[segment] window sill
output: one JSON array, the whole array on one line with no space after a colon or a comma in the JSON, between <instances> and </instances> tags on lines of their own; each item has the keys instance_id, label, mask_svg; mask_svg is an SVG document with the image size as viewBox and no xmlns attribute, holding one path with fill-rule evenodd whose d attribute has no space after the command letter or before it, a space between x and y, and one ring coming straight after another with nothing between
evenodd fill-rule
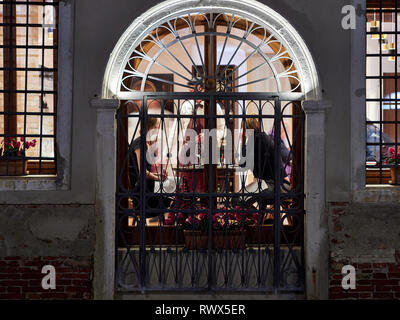
<instances>
[{"instance_id":1,"label":"window sill","mask_svg":"<svg viewBox=\"0 0 400 320\"><path fill-rule=\"evenodd\" d=\"M353 202L364 202L369 203L373 202L380 203L384 202L387 203L400 203L400 185L393 185L385 184L381 185L375 184L370 184L365 187L365 190L361 191L357 191L353 193Z\"/></svg>"},{"instance_id":2,"label":"window sill","mask_svg":"<svg viewBox=\"0 0 400 320\"><path fill-rule=\"evenodd\" d=\"M63 190L67 190L68 186L64 184L60 180L56 175L28 175L26 176L6 176L0 177L0 191L42 191Z\"/></svg>"}]
</instances>

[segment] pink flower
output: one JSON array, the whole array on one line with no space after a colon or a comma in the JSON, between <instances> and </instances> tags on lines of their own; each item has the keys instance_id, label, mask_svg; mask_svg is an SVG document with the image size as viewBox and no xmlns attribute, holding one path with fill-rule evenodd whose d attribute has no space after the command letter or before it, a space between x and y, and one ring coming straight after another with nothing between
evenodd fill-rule
<instances>
[{"instance_id":1,"label":"pink flower","mask_svg":"<svg viewBox=\"0 0 400 320\"><path fill-rule=\"evenodd\" d=\"M24 137L21 137L20 140L22 142L24 142Z\"/></svg>"},{"instance_id":2,"label":"pink flower","mask_svg":"<svg viewBox=\"0 0 400 320\"><path fill-rule=\"evenodd\" d=\"M16 148L19 149L21 144L19 140L16 144Z\"/></svg>"},{"instance_id":3,"label":"pink flower","mask_svg":"<svg viewBox=\"0 0 400 320\"><path fill-rule=\"evenodd\" d=\"M392 147L391 147L388 149L389 153L394 154L395 154L395 149Z\"/></svg>"},{"instance_id":4,"label":"pink flower","mask_svg":"<svg viewBox=\"0 0 400 320\"><path fill-rule=\"evenodd\" d=\"M30 142L25 142L25 149L29 149L31 145Z\"/></svg>"},{"instance_id":5,"label":"pink flower","mask_svg":"<svg viewBox=\"0 0 400 320\"><path fill-rule=\"evenodd\" d=\"M202 213L201 212L198 216L198 219L201 221L205 219L206 218L206 214Z\"/></svg>"},{"instance_id":6,"label":"pink flower","mask_svg":"<svg viewBox=\"0 0 400 320\"><path fill-rule=\"evenodd\" d=\"M192 224L192 216L189 216L185 221L185 223Z\"/></svg>"}]
</instances>

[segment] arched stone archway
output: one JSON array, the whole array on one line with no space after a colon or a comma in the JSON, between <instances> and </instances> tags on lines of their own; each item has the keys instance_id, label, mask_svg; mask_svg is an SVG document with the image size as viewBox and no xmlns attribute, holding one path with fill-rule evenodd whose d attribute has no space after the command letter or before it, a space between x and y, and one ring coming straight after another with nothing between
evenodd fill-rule
<instances>
[{"instance_id":1,"label":"arched stone archway","mask_svg":"<svg viewBox=\"0 0 400 320\"><path fill-rule=\"evenodd\" d=\"M226 12L239 15L264 27L284 46L293 60L301 82L305 100L318 100L321 96L318 74L312 56L300 34L291 26L287 20L278 13L270 8L256 1L248 1L244 2L235 0L201 1L197 1L193 0L189 1L170 0L163 2L149 10L135 20L123 34L114 49L110 57L106 70L103 84L102 97L103 99L117 98L120 91L121 77L130 57L132 53L145 37L159 25L165 22L186 14L189 11L195 13L197 9L203 12L211 12L217 10L221 12Z\"/></svg>"},{"instance_id":2,"label":"arched stone archway","mask_svg":"<svg viewBox=\"0 0 400 320\"><path fill-rule=\"evenodd\" d=\"M103 84L102 98L92 100L92 106L97 108L97 158L99 162L97 172L96 209L98 229L101 239L96 245L95 266L95 295L99 298L112 298L114 293L115 224L114 220L115 184L115 110L118 106L122 74L132 52L147 33L154 29L155 25L182 14L186 11L198 8L203 11L219 9L238 14L266 27L286 48L294 62L301 82L304 101L303 106L307 116L306 125L306 145L305 149L306 163L306 202L307 218L305 234L306 240L306 289L308 298L327 298L327 242L325 230L327 226L325 219L325 141L325 109L329 107L329 103L321 101L321 94L318 76L315 65L309 50L300 35L281 15L261 3L254 1L241 2L236 0L202 1L186 1L168 0L152 8L135 20L122 36L114 49L107 66Z\"/></svg>"}]
</instances>

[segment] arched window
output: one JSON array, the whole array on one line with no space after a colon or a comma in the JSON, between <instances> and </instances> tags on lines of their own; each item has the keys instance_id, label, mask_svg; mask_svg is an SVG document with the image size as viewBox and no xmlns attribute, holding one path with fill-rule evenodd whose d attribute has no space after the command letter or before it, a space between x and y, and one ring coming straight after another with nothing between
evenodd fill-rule
<instances>
[{"instance_id":1,"label":"arched window","mask_svg":"<svg viewBox=\"0 0 400 320\"><path fill-rule=\"evenodd\" d=\"M121 38L112 55L107 68L103 89L103 98L117 97L121 102L118 112L116 217L117 231L117 290L168 289L214 289L229 290L243 288L259 290L304 289L303 247L304 189L303 177L304 119L301 102L305 97L319 98L317 78L311 58L302 40L284 19L268 8L256 2L244 6L232 1L227 7L217 3L208 3L197 7L170 0L155 7L134 22Z\"/></svg>"}]
</instances>

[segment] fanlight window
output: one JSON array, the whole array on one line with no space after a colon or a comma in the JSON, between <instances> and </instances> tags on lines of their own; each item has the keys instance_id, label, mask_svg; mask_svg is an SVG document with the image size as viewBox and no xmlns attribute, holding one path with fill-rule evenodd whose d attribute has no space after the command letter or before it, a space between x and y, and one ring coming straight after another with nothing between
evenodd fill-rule
<instances>
[{"instance_id":1,"label":"fanlight window","mask_svg":"<svg viewBox=\"0 0 400 320\"><path fill-rule=\"evenodd\" d=\"M264 27L234 14L218 13L189 13L185 15L162 23L146 36L134 50L126 66L121 83L121 92L150 91L164 91L183 92L188 91L195 86L188 83L194 78L200 86L207 90L223 92L299 92L301 88L299 78L293 61L284 45Z\"/></svg>"}]
</instances>

